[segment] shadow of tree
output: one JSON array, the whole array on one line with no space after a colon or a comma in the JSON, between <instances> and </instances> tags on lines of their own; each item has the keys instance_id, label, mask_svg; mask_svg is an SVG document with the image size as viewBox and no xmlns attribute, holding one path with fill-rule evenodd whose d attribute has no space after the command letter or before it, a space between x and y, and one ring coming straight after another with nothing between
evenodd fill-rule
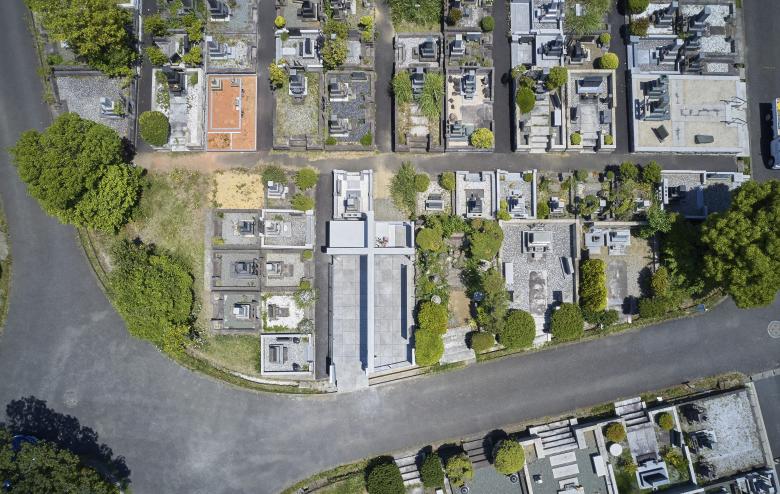
<instances>
[{"instance_id":1,"label":"shadow of tree","mask_svg":"<svg viewBox=\"0 0 780 494\"><path fill-rule=\"evenodd\" d=\"M112 449L106 445L98 442L98 434L93 429L81 425L76 417L59 413L48 407L46 401L38 399L33 396L28 396L17 400L13 400L6 406L6 428L14 434L31 435L43 440L51 442L81 457L84 462L97 470L112 481L125 485L129 484L130 470L127 466L124 457L120 456L114 457Z\"/></svg>"}]
</instances>

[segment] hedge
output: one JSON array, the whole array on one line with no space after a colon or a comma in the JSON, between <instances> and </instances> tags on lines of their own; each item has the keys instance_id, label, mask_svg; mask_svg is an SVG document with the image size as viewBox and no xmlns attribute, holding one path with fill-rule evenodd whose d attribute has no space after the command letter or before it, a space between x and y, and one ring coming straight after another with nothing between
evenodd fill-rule
<instances>
[{"instance_id":1,"label":"hedge","mask_svg":"<svg viewBox=\"0 0 780 494\"><path fill-rule=\"evenodd\" d=\"M444 352L444 345L440 335L430 330L420 329L415 332L415 341L416 363L420 366L429 366L437 364Z\"/></svg>"},{"instance_id":2,"label":"hedge","mask_svg":"<svg viewBox=\"0 0 780 494\"><path fill-rule=\"evenodd\" d=\"M157 111L145 111L139 117L139 128L142 139L151 145L159 147L167 144L170 136L170 126L168 118L162 113Z\"/></svg>"},{"instance_id":3,"label":"hedge","mask_svg":"<svg viewBox=\"0 0 780 494\"><path fill-rule=\"evenodd\" d=\"M600 259L589 259L581 262L580 267L580 304L583 310L587 312L600 312L605 310L607 305L606 266L604 261Z\"/></svg>"},{"instance_id":4,"label":"hedge","mask_svg":"<svg viewBox=\"0 0 780 494\"><path fill-rule=\"evenodd\" d=\"M504 347L512 349L525 348L531 345L536 335L536 327L534 319L528 312L521 310L511 310L507 317L503 328L499 331L498 336L499 341Z\"/></svg>"},{"instance_id":5,"label":"hedge","mask_svg":"<svg viewBox=\"0 0 780 494\"><path fill-rule=\"evenodd\" d=\"M522 469L525 464L524 450L521 444L514 440L509 439L501 441L495 453L494 466L498 472L506 475L510 475L517 472Z\"/></svg>"},{"instance_id":6,"label":"hedge","mask_svg":"<svg viewBox=\"0 0 780 494\"><path fill-rule=\"evenodd\" d=\"M584 322L582 314L578 306L568 303L563 303L553 312L551 320L551 331L554 338L558 341L568 341L580 338L583 334L584 326Z\"/></svg>"}]
</instances>

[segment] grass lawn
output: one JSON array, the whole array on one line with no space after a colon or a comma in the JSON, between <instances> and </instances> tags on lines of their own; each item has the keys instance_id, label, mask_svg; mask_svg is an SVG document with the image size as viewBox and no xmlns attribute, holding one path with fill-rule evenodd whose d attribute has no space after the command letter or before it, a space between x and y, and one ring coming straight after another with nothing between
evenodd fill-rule
<instances>
[{"instance_id":1,"label":"grass lawn","mask_svg":"<svg viewBox=\"0 0 780 494\"><path fill-rule=\"evenodd\" d=\"M260 375L260 341L257 336L243 335L215 335L206 338L204 344L197 351L210 361L219 366L250 375Z\"/></svg>"}]
</instances>

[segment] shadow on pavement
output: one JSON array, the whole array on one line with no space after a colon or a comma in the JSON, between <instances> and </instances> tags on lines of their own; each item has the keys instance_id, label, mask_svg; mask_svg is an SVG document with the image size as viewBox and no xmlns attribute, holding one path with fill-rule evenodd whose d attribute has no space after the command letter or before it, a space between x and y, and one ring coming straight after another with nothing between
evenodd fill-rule
<instances>
[{"instance_id":1,"label":"shadow on pavement","mask_svg":"<svg viewBox=\"0 0 780 494\"><path fill-rule=\"evenodd\" d=\"M93 429L81 425L76 417L59 413L48 407L46 401L38 399L33 396L28 396L17 400L13 400L6 406L6 427L14 434L32 435L37 438L48 441L81 457L84 462L97 470L112 481L118 482L122 485L129 485L130 470L127 466L124 457L120 456L114 457L113 452L107 445L98 443L98 434Z\"/></svg>"}]
</instances>

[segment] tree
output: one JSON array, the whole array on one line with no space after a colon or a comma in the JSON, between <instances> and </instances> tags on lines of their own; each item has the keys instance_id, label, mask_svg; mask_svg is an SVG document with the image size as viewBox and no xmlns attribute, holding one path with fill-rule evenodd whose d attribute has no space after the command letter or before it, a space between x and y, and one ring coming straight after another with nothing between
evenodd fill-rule
<instances>
[{"instance_id":1,"label":"tree","mask_svg":"<svg viewBox=\"0 0 780 494\"><path fill-rule=\"evenodd\" d=\"M293 197L291 201L291 206L295 209L299 211L308 211L314 209L315 203L314 199L308 196L301 193L296 193Z\"/></svg>"},{"instance_id":2,"label":"tree","mask_svg":"<svg viewBox=\"0 0 780 494\"><path fill-rule=\"evenodd\" d=\"M151 15L143 16L143 25L145 32L154 37L162 37L167 35L168 29L167 22L158 14Z\"/></svg>"},{"instance_id":3,"label":"tree","mask_svg":"<svg viewBox=\"0 0 780 494\"><path fill-rule=\"evenodd\" d=\"M414 334L415 344L415 353L416 361L419 366L430 366L439 362L444 352L444 345L440 335L430 330L416 330Z\"/></svg>"},{"instance_id":4,"label":"tree","mask_svg":"<svg viewBox=\"0 0 780 494\"><path fill-rule=\"evenodd\" d=\"M495 338L493 334L486 332L482 332L476 331L471 333L470 334L470 348L478 354L483 353L491 349L495 344Z\"/></svg>"},{"instance_id":5,"label":"tree","mask_svg":"<svg viewBox=\"0 0 780 494\"><path fill-rule=\"evenodd\" d=\"M605 310L607 305L606 266L604 261L600 259L589 259L580 262L580 272L581 276L579 289L580 291L580 304L584 312L600 312Z\"/></svg>"},{"instance_id":6,"label":"tree","mask_svg":"<svg viewBox=\"0 0 780 494\"><path fill-rule=\"evenodd\" d=\"M414 166L409 162L403 162L399 170L393 178L391 182L391 196L396 207L406 212L410 217L415 215L417 204L417 193L416 182L417 172Z\"/></svg>"},{"instance_id":7,"label":"tree","mask_svg":"<svg viewBox=\"0 0 780 494\"><path fill-rule=\"evenodd\" d=\"M601 69L616 70L619 66L619 60L616 54L609 52L605 52L602 56L598 58L598 67Z\"/></svg>"},{"instance_id":8,"label":"tree","mask_svg":"<svg viewBox=\"0 0 780 494\"><path fill-rule=\"evenodd\" d=\"M164 146L168 143L170 132L170 126L168 118L162 113L158 111L145 111L139 117L139 129L142 139L153 146L159 147Z\"/></svg>"},{"instance_id":9,"label":"tree","mask_svg":"<svg viewBox=\"0 0 780 494\"><path fill-rule=\"evenodd\" d=\"M780 286L780 204L780 180L771 180L763 183L748 181L737 190L733 197L729 210L724 213L710 215L702 227L702 242L706 249L704 260L705 275L723 288L734 300L739 308L763 306L772 303Z\"/></svg>"},{"instance_id":10,"label":"tree","mask_svg":"<svg viewBox=\"0 0 780 494\"><path fill-rule=\"evenodd\" d=\"M441 249L443 245L442 232L434 228L423 228L418 231L415 240L417 246L424 251L437 252Z\"/></svg>"},{"instance_id":11,"label":"tree","mask_svg":"<svg viewBox=\"0 0 780 494\"><path fill-rule=\"evenodd\" d=\"M453 26L457 25L462 18L462 11L457 8L451 8L448 15L447 20L448 25Z\"/></svg>"},{"instance_id":12,"label":"tree","mask_svg":"<svg viewBox=\"0 0 780 494\"><path fill-rule=\"evenodd\" d=\"M129 332L134 336L151 342L160 348L171 343L165 340L173 326L186 325L190 320L193 303L193 279L186 264L181 260L164 251L157 251L155 247L122 240L116 243L112 250L112 260L114 268L109 277L110 285L118 311L126 321Z\"/></svg>"},{"instance_id":13,"label":"tree","mask_svg":"<svg viewBox=\"0 0 780 494\"><path fill-rule=\"evenodd\" d=\"M492 131L486 128L477 128L470 136L470 142L473 147L480 149L489 149L493 147L494 143L494 136Z\"/></svg>"},{"instance_id":14,"label":"tree","mask_svg":"<svg viewBox=\"0 0 780 494\"><path fill-rule=\"evenodd\" d=\"M400 470L396 464L389 460L385 461L383 460L369 467L366 477L366 489L369 494L405 494L405 489L402 476Z\"/></svg>"},{"instance_id":15,"label":"tree","mask_svg":"<svg viewBox=\"0 0 780 494\"><path fill-rule=\"evenodd\" d=\"M536 327L534 319L528 312L521 310L510 310L503 327L498 334L499 342L505 347L511 349L527 348L532 344L536 335Z\"/></svg>"},{"instance_id":16,"label":"tree","mask_svg":"<svg viewBox=\"0 0 780 494\"><path fill-rule=\"evenodd\" d=\"M444 189L448 191L453 191L456 186L455 173L450 171L446 171L441 174L440 178L439 183Z\"/></svg>"},{"instance_id":17,"label":"tree","mask_svg":"<svg viewBox=\"0 0 780 494\"><path fill-rule=\"evenodd\" d=\"M444 95L444 79L442 74L437 72L430 72L426 74L422 89L418 101L420 111L431 121L438 121L442 111Z\"/></svg>"},{"instance_id":18,"label":"tree","mask_svg":"<svg viewBox=\"0 0 780 494\"><path fill-rule=\"evenodd\" d=\"M674 428L674 420L672 416L669 412L661 412L656 416L656 420L658 424L663 430L670 431Z\"/></svg>"},{"instance_id":19,"label":"tree","mask_svg":"<svg viewBox=\"0 0 780 494\"><path fill-rule=\"evenodd\" d=\"M316 186L318 179L318 172L315 168L307 167L296 172L294 180L297 187L301 190L307 190L312 188Z\"/></svg>"},{"instance_id":20,"label":"tree","mask_svg":"<svg viewBox=\"0 0 780 494\"><path fill-rule=\"evenodd\" d=\"M629 180L634 181L638 180L639 173L639 169L634 163L630 162L622 162L619 168L619 172L620 180L624 182Z\"/></svg>"},{"instance_id":21,"label":"tree","mask_svg":"<svg viewBox=\"0 0 780 494\"><path fill-rule=\"evenodd\" d=\"M130 33L131 17L130 12L117 6L116 0L26 0L28 7L41 16L43 25L52 39L67 42L69 47L89 65L111 76L130 75L130 65L136 58Z\"/></svg>"},{"instance_id":22,"label":"tree","mask_svg":"<svg viewBox=\"0 0 780 494\"><path fill-rule=\"evenodd\" d=\"M448 459L445 468L447 476L451 483L456 487L460 487L473 478L474 472L473 467L469 458L465 453L460 453Z\"/></svg>"},{"instance_id":23,"label":"tree","mask_svg":"<svg viewBox=\"0 0 780 494\"><path fill-rule=\"evenodd\" d=\"M629 24L629 32L631 36L635 36L642 37L647 36L650 24L649 18L645 17L644 18L634 19Z\"/></svg>"},{"instance_id":24,"label":"tree","mask_svg":"<svg viewBox=\"0 0 780 494\"><path fill-rule=\"evenodd\" d=\"M535 94L530 88L526 87L520 87L516 93L516 103L521 113L528 114L532 111L535 106L536 98Z\"/></svg>"},{"instance_id":25,"label":"tree","mask_svg":"<svg viewBox=\"0 0 780 494\"><path fill-rule=\"evenodd\" d=\"M13 435L4 427L0 427L0 478L6 483L2 491L12 494L46 492L59 492L66 493L87 492L91 494L101 494L118 493L119 489L105 480L93 469L85 465L78 456L47 441L38 439L34 443L24 442L14 447Z\"/></svg>"},{"instance_id":26,"label":"tree","mask_svg":"<svg viewBox=\"0 0 780 494\"><path fill-rule=\"evenodd\" d=\"M441 304L437 304L432 302L425 302L421 304L418 314L418 324L421 329L425 330L429 330L435 333L442 334L446 333L448 325L449 316L447 307Z\"/></svg>"},{"instance_id":27,"label":"tree","mask_svg":"<svg viewBox=\"0 0 780 494\"><path fill-rule=\"evenodd\" d=\"M655 161L650 161L643 167L642 172L642 178L643 182L653 185L661 183L662 179L662 174L661 176L662 169L660 165Z\"/></svg>"},{"instance_id":28,"label":"tree","mask_svg":"<svg viewBox=\"0 0 780 494\"><path fill-rule=\"evenodd\" d=\"M321 53L324 65L327 70L334 70L343 65L346 60L347 52L347 47L346 40L339 37L326 39Z\"/></svg>"},{"instance_id":29,"label":"tree","mask_svg":"<svg viewBox=\"0 0 780 494\"><path fill-rule=\"evenodd\" d=\"M523 468L525 464L525 458L523 446L515 440L507 439L500 442L494 454L494 466L497 471L505 475L510 475L517 472Z\"/></svg>"},{"instance_id":30,"label":"tree","mask_svg":"<svg viewBox=\"0 0 780 494\"><path fill-rule=\"evenodd\" d=\"M478 219L471 222L472 230L468 233L467 238L469 246L469 252L472 258L479 260L492 260L497 254L503 241L503 231L496 221Z\"/></svg>"},{"instance_id":31,"label":"tree","mask_svg":"<svg viewBox=\"0 0 780 494\"><path fill-rule=\"evenodd\" d=\"M271 86L275 89L284 87L288 79L287 74L283 67L282 67L275 62L272 62L269 66L269 79Z\"/></svg>"},{"instance_id":32,"label":"tree","mask_svg":"<svg viewBox=\"0 0 780 494\"><path fill-rule=\"evenodd\" d=\"M142 183L142 171L125 163L122 141L113 129L80 117L74 113L65 113L56 118L50 127L43 132L32 130L24 132L10 151L22 181L26 183L28 193L37 200L45 211L64 222L113 232L127 222L139 199ZM100 211L100 217L91 216L93 211Z\"/></svg>"},{"instance_id":33,"label":"tree","mask_svg":"<svg viewBox=\"0 0 780 494\"><path fill-rule=\"evenodd\" d=\"M563 303L553 312L551 320L551 331L554 338L558 341L569 341L578 339L583 335L584 323L583 317L581 311L578 306L568 303Z\"/></svg>"},{"instance_id":34,"label":"tree","mask_svg":"<svg viewBox=\"0 0 780 494\"><path fill-rule=\"evenodd\" d=\"M150 63L155 66L162 66L169 62L168 58L162 51L159 47L155 46L145 47L145 53Z\"/></svg>"},{"instance_id":35,"label":"tree","mask_svg":"<svg viewBox=\"0 0 780 494\"><path fill-rule=\"evenodd\" d=\"M568 80L568 70L564 67L560 66L556 66L551 68L549 73L545 81L545 85L547 89L551 91L556 89L564 85Z\"/></svg>"},{"instance_id":36,"label":"tree","mask_svg":"<svg viewBox=\"0 0 780 494\"><path fill-rule=\"evenodd\" d=\"M277 16L274 21L274 24L277 29L281 29L285 27L286 25L286 19L282 16Z\"/></svg>"},{"instance_id":37,"label":"tree","mask_svg":"<svg viewBox=\"0 0 780 494\"><path fill-rule=\"evenodd\" d=\"M423 459L420 469L420 478L424 487L431 489L440 488L444 486L444 474L440 457L437 453L434 452L429 454Z\"/></svg>"},{"instance_id":38,"label":"tree","mask_svg":"<svg viewBox=\"0 0 780 494\"><path fill-rule=\"evenodd\" d=\"M620 443L626 439L626 432L624 427L621 423L617 422L612 422L606 426L605 431L605 436L608 441L615 443Z\"/></svg>"},{"instance_id":39,"label":"tree","mask_svg":"<svg viewBox=\"0 0 780 494\"><path fill-rule=\"evenodd\" d=\"M430 184L430 179L427 174L423 173L418 173L415 177L415 188L418 193L422 193L426 192Z\"/></svg>"},{"instance_id":40,"label":"tree","mask_svg":"<svg viewBox=\"0 0 780 494\"><path fill-rule=\"evenodd\" d=\"M494 30L495 24L494 18L491 16L486 16L481 19L480 23L481 29L482 27L483 32L490 32Z\"/></svg>"},{"instance_id":41,"label":"tree","mask_svg":"<svg viewBox=\"0 0 780 494\"><path fill-rule=\"evenodd\" d=\"M182 61L188 66L199 66L202 62L202 51L200 45L196 45L191 47L190 51L186 53L182 56Z\"/></svg>"},{"instance_id":42,"label":"tree","mask_svg":"<svg viewBox=\"0 0 780 494\"><path fill-rule=\"evenodd\" d=\"M413 98L412 86L410 76L408 71L404 70L395 74L392 80L392 89L397 103L402 104L411 102Z\"/></svg>"},{"instance_id":43,"label":"tree","mask_svg":"<svg viewBox=\"0 0 780 494\"><path fill-rule=\"evenodd\" d=\"M625 10L627 14L640 14L644 12L649 6L650 0L624 0L625 4Z\"/></svg>"}]
</instances>

